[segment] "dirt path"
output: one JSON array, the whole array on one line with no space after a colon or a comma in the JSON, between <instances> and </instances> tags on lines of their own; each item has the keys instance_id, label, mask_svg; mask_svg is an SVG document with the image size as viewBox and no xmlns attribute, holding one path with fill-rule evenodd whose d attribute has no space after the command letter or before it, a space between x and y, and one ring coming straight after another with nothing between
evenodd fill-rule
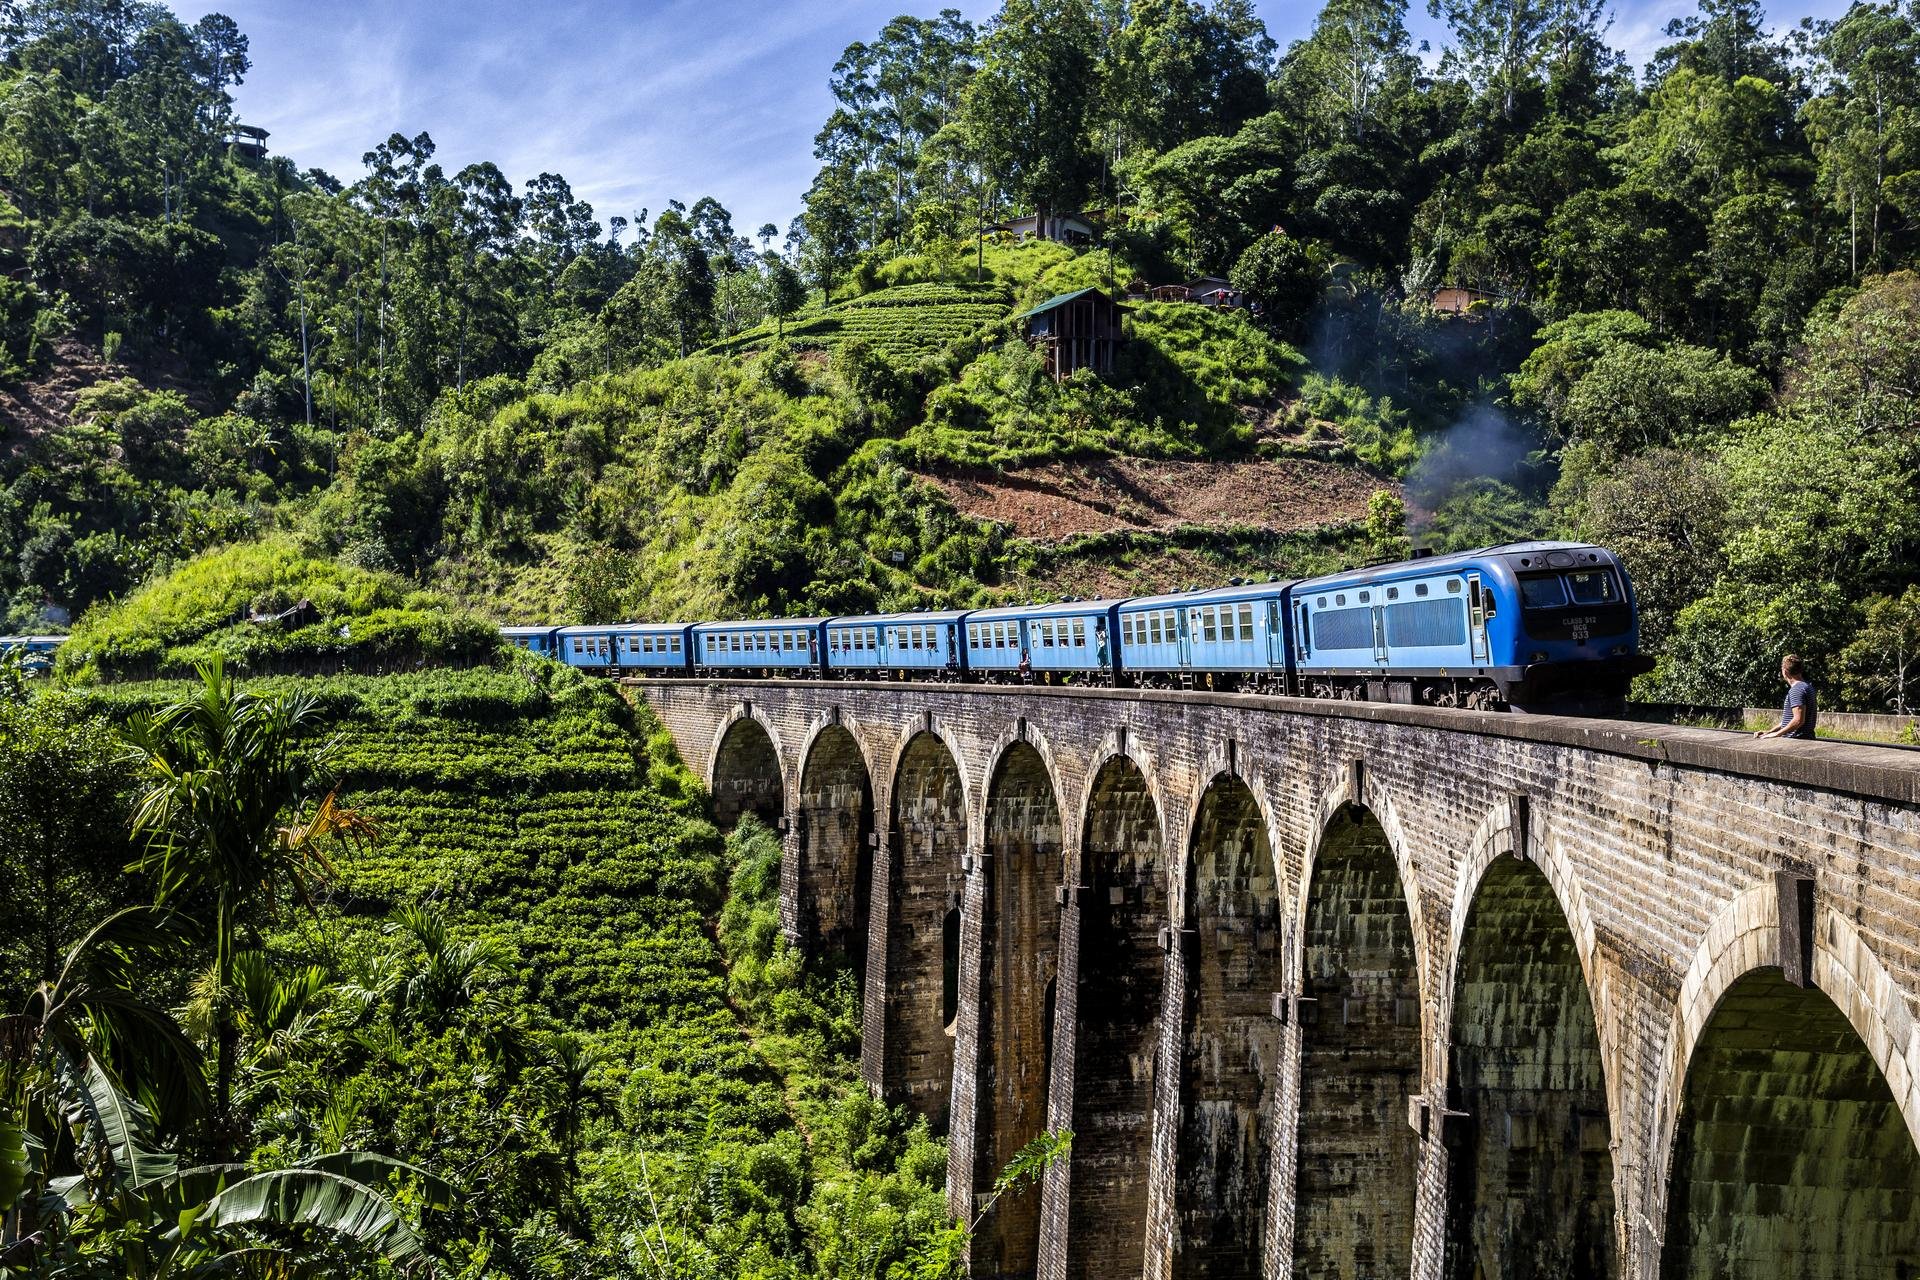
<instances>
[{"instance_id":1,"label":"dirt path","mask_svg":"<svg viewBox=\"0 0 1920 1280\"><path fill-rule=\"evenodd\" d=\"M1239 462L1166 461L1120 458L1054 464L1008 471L955 471L925 476L963 513L1007 524L1018 537L1050 542L1091 533L1164 530L1185 526L1248 526L1283 532L1364 518L1368 497L1377 489L1398 487L1357 467L1309 459L1261 459Z\"/></svg>"}]
</instances>

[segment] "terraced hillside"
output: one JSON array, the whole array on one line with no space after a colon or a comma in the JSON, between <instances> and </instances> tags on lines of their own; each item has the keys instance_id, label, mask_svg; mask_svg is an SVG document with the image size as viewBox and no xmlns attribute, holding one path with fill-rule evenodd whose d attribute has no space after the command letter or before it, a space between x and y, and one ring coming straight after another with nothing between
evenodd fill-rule
<instances>
[{"instance_id":1,"label":"terraced hillside","mask_svg":"<svg viewBox=\"0 0 1920 1280\"><path fill-rule=\"evenodd\" d=\"M466 1204L438 1228L455 1273L478 1274L487 1252L506 1275L667 1275L722 1280L748 1275L821 1274L853 1234L884 1266L914 1237L941 1226L944 1147L868 1097L854 1076L858 1010L851 982L803 974L777 938L777 839L757 826L724 843L706 817L706 799L651 716L628 707L608 686L552 664L518 658L510 669L255 682L249 688L294 690L318 700L329 723L341 799L378 825L377 840L337 855L315 910L282 915L260 942L286 968L314 966L304 1004L249 1081L261 1152L297 1151L321 1132L440 1170L462 1186ZM119 684L85 696L114 718L185 694L187 684ZM422 908L445 932L417 939L400 912ZM531 1223L514 1239L484 1238L487 1219ZM859 1202L885 1205L884 1222L868 1222ZM769 987L781 992L778 1018L764 1004Z\"/></svg>"},{"instance_id":2,"label":"terraced hillside","mask_svg":"<svg viewBox=\"0 0 1920 1280\"><path fill-rule=\"evenodd\" d=\"M979 335L1012 315L1012 296L996 285L973 286L921 283L882 289L797 318L784 325L784 339L795 348L830 351L851 340L861 340L889 360L908 363L939 352L964 339ZM776 338L776 325L762 324L713 347L714 351L750 351Z\"/></svg>"}]
</instances>

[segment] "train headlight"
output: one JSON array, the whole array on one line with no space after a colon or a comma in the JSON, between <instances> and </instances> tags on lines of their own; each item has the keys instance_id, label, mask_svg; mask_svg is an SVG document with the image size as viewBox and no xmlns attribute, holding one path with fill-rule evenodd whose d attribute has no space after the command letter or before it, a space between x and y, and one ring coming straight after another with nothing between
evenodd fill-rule
<instances>
[{"instance_id":1,"label":"train headlight","mask_svg":"<svg viewBox=\"0 0 1920 1280\"><path fill-rule=\"evenodd\" d=\"M1542 663L1548 660L1548 654L1543 651L1537 651L1529 654L1529 661L1533 663Z\"/></svg>"}]
</instances>

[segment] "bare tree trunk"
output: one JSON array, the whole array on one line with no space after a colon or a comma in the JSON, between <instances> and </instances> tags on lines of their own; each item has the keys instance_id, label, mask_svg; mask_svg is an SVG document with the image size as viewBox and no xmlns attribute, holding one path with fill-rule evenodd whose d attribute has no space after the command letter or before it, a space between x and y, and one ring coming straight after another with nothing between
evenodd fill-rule
<instances>
[{"instance_id":1,"label":"bare tree trunk","mask_svg":"<svg viewBox=\"0 0 1920 1280\"><path fill-rule=\"evenodd\" d=\"M300 284L300 327L305 407L305 423L310 431L313 426L313 408L309 337L306 307L306 282L304 277Z\"/></svg>"}]
</instances>

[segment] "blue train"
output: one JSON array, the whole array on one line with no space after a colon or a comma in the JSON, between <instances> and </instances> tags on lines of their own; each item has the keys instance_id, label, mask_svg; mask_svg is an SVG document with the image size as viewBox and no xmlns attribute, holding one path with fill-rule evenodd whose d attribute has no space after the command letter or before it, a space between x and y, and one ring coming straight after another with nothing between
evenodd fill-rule
<instances>
[{"instance_id":1,"label":"blue train","mask_svg":"<svg viewBox=\"0 0 1920 1280\"><path fill-rule=\"evenodd\" d=\"M32 636L0 636L0 654L20 652L22 669L29 674L45 674L51 671L55 654L65 637L59 636L36 635Z\"/></svg>"},{"instance_id":2,"label":"blue train","mask_svg":"<svg viewBox=\"0 0 1920 1280\"><path fill-rule=\"evenodd\" d=\"M708 623L502 628L513 643L585 669L636 674L1027 682L1262 691L1299 696L1425 705L1595 714L1620 710L1631 679L1653 665L1640 651L1632 580L1614 555L1598 545L1522 541L1449 556L1418 555L1410 560L1306 580L1249 584L1149 597L868 616Z\"/></svg>"},{"instance_id":3,"label":"blue train","mask_svg":"<svg viewBox=\"0 0 1920 1280\"><path fill-rule=\"evenodd\" d=\"M1614 555L1598 545L1522 541L1449 556L1417 555L1411 560L1305 580L1249 584L1147 597L868 616L721 622L502 627L505 640L587 671L629 674L1064 683L1273 692L1296 696L1453 707L1606 714L1622 708L1630 680L1653 666L1640 651L1632 580ZM62 637L0 637L0 650L25 649L28 669L47 670Z\"/></svg>"}]
</instances>

